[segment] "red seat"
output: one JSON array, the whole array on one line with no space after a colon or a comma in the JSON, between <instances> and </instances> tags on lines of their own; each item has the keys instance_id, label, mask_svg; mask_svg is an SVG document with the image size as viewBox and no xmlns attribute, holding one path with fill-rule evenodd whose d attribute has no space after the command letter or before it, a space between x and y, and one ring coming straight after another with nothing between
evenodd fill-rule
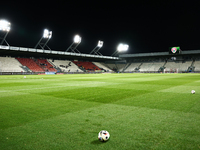
<instances>
[{"instance_id":1,"label":"red seat","mask_svg":"<svg viewBox=\"0 0 200 150\"><path fill-rule=\"evenodd\" d=\"M56 72L58 71L54 68L53 67L46 59L37 59L37 60L42 68L46 71L52 72Z\"/></svg>"},{"instance_id":2,"label":"red seat","mask_svg":"<svg viewBox=\"0 0 200 150\"><path fill-rule=\"evenodd\" d=\"M98 70L102 70L97 66L95 65L91 62L87 62L77 61L73 61L73 64L74 62L77 66L82 67L86 70L90 70L93 71Z\"/></svg>"}]
</instances>

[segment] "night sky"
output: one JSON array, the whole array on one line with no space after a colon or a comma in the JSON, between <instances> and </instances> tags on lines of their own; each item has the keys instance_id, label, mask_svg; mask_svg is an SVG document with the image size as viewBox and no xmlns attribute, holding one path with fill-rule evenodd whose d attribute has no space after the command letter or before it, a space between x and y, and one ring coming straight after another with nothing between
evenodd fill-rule
<instances>
[{"instance_id":1,"label":"night sky","mask_svg":"<svg viewBox=\"0 0 200 150\"><path fill-rule=\"evenodd\" d=\"M7 37L7 41L11 46L34 47L42 36L44 28L46 28L52 31L53 35L48 45L52 50L58 50L62 51L66 50L73 41L74 34L78 34L82 37L82 41L78 48L81 53L89 53L97 44L98 40L104 40L104 45L100 51L104 55L111 55L115 50L119 42L130 44L128 54L150 52L165 52L169 50L169 47L176 46L180 46L182 50L195 50L200 49L200 1L184 0L179 1L173 0L164 0L159 2L152 0L147 1L142 0L136 1L135 0L129 1L122 0L118 1L100 1L96 0L92 1L83 1L75 0L71 1L67 0L58 0L54 1L25 1L13 1L15 2L7 1L1 2L0 9L0 19L5 19L11 22L11 30Z\"/></svg>"}]
</instances>

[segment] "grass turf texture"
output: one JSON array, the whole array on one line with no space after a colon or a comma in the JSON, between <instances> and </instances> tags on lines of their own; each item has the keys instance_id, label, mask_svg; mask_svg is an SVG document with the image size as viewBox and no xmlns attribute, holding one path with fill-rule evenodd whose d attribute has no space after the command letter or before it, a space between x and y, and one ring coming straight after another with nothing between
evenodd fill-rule
<instances>
[{"instance_id":1,"label":"grass turf texture","mask_svg":"<svg viewBox=\"0 0 200 150\"><path fill-rule=\"evenodd\" d=\"M109 149L107 150L125 149L200 149L200 74L86 74L82 75L28 75L25 80L21 75L9 76L0 76L0 150L42 149L78 149ZM108 130L111 136L109 141L105 143L99 142L97 138L99 130ZM196 90L196 94L191 94L192 89Z\"/></svg>"}]
</instances>

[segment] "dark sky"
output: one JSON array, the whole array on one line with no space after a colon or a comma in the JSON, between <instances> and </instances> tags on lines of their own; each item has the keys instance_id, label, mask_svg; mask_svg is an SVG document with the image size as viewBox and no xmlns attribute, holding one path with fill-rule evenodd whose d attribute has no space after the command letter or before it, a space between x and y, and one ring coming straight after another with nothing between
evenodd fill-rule
<instances>
[{"instance_id":1,"label":"dark sky","mask_svg":"<svg viewBox=\"0 0 200 150\"><path fill-rule=\"evenodd\" d=\"M49 47L54 50L66 50L73 41L73 35L78 34L82 37L82 41L78 48L81 53L89 53L97 44L98 40L104 40L104 45L100 51L104 55L110 55L115 51L117 46L120 42L129 44L129 54L135 53L154 52L159 52L168 51L169 47L174 46L180 46L182 50L193 50L200 49L200 8L200 1L179 0L163 0L159 2L154 0L141 0L137 1L133 0L127 1L123 0L115 1L100 1L96 0L92 1L86 1L75 0L71 1L67 0L58 0L54 1L2 1L0 7L0 19L6 19L11 22L11 30L7 38L8 43L13 46L30 47L34 47L41 37L45 28L50 30L54 33L48 44Z\"/></svg>"}]
</instances>

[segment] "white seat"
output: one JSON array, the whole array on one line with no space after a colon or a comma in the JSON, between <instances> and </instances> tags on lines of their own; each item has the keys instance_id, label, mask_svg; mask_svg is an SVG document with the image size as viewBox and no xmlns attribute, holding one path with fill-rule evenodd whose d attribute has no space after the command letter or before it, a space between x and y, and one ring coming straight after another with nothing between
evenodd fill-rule
<instances>
[{"instance_id":1,"label":"white seat","mask_svg":"<svg viewBox=\"0 0 200 150\"><path fill-rule=\"evenodd\" d=\"M23 72L21 71L25 72L24 71L20 66L22 66L19 62L19 61L14 58L8 57L0 57L0 72Z\"/></svg>"},{"instance_id":2,"label":"white seat","mask_svg":"<svg viewBox=\"0 0 200 150\"><path fill-rule=\"evenodd\" d=\"M68 72L70 69L70 72L78 72L76 71L80 72L84 72L80 69L79 69L77 65L76 65L72 62L68 60L55 60L53 61L49 59L48 61L55 65L55 66L60 68L63 72Z\"/></svg>"}]
</instances>

